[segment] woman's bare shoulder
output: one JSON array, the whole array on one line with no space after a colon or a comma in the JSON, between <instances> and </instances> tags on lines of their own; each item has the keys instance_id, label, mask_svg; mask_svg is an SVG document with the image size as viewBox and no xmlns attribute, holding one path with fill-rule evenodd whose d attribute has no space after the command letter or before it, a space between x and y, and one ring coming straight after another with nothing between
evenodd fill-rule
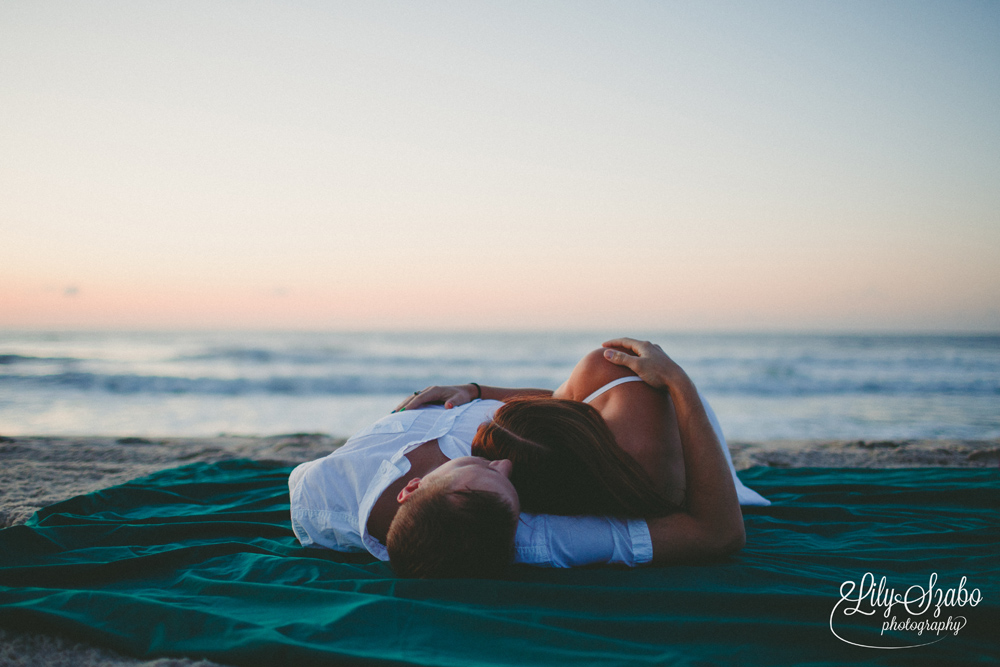
<instances>
[{"instance_id":1,"label":"woman's bare shoulder","mask_svg":"<svg viewBox=\"0 0 1000 667\"><path fill-rule=\"evenodd\" d=\"M558 398L581 401L599 388L610 382L625 376L634 375L628 368L611 363L604 358L604 348L599 348L585 355L572 371L568 380L553 393L553 398Z\"/></svg>"}]
</instances>

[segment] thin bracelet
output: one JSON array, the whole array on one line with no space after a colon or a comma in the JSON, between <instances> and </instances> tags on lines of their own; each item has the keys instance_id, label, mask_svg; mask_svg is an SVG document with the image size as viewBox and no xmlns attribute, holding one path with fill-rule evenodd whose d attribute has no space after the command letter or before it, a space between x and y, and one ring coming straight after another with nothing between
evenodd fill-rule
<instances>
[{"instance_id":1,"label":"thin bracelet","mask_svg":"<svg viewBox=\"0 0 1000 667\"><path fill-rule=\"evenodd\" d=\"M476 387L477 391L477 394L476 399L481 399L482 397L482 389L479 384L473 382L468 383L471 384Z\"/></svg>"}]
</instances>

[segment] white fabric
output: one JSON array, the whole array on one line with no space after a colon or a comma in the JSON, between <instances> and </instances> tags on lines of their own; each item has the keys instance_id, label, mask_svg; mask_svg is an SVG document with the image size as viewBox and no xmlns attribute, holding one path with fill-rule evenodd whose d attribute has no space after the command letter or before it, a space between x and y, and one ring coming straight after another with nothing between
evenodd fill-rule
<instances>
[{"instance_id":1,"label":"white fabric","mask_svg":"<svg viewBox=\"0 0 1000 667\"><path fill-rule=\"evenodd\" d=\"M612 381L604 385L585 398L582 402L588 404L592 402L596 398L616 386L630 382L644 382L639 376L626 376Z\"/></svg>"},{"instance_id":2,"label":"white fabric","mask_svg":"<svg viewBox=\"0 0 1000 667\"><path fill-rule=\"evenodd\" d=\"M771 502L756 492L744 485L737 475L731 456L730 451L717 418L713 410L707 400L699 391L699 395L711 424L721 445L733 479L739 500L741 506L769 506ZM636 376L626 376L607 383L595 391L581 402L589 403L594 399L611 389L624 383L637 381L642 382L643 380Z\"/></svg>"},{"instance_id":3,"label":"white fabric","mask_svg":"<svg viewBox=\"0 0 1000 667\"><path fill-rule=\"evenodd\" d=\"M424 442L436 439L443 454L449 458L471 455L472 440L480 424L490 419L501 402L477 400L450 410L431 407L391 414L351 437L347 443L324 458L302 464L294 469L289 479L293 531L304 546L317 545L341 551L368 551L381 560L389 559L384 545L367 533L368 518L374 504L386 488L409 470L410 464L405 454ZM608 517L571 517L522 513L515 538L515 561L549 567L567 567L599 563L614 563L634 566L652 561L652 541L645 521L616 519Z\"/></svg>"},{"instance_id":4,"label":"white fabric","mask_svg":"<svg viewBox=\"0 0 1000 667\"><path fill-rule=\"evenodd\" d=\"M731 473L737 493L740 506L768 506L772 503L755 491L744 485L737 475L732 459L730 450L717 417L707 400L699 393L706 413L720 443Z\"/></svg>"}]
</instances>

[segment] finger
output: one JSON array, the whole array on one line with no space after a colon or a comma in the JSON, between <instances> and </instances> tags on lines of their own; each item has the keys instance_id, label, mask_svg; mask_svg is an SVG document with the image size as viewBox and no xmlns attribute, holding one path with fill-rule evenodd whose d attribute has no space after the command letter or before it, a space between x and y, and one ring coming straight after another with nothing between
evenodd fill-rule
<instances>
[{"instance_id":1,"label":"finger","mask_svg":"<svg viewBox=\"0 0 1000 667\"><path fill-rule=\"evenodd\" d=\"M616 350L612 349L607 349L604 353L605 359L617 365L625 366L635 371L636 362L639 360L639 357ZM626 347L628 346L622 345L620 347Z\"/></svg>"},{"instance_id":2,"label":"finger","mask_svg":"<svg viewBox=\"0 0 1000 667\"><path fill-rule=\"evenodd\" d=\"M447 397L447 399L444 404L445 409L451 409L459 405L467 404L471 399L471 395L463 392L461 388L455 388Z\"/></svg>"},{"instance_id":3,"label":"finger","mask_svg":"<svg viewBox=\"0 0 1000 667\"><path fill-rule=\"evenodd\" d=\"M396 408L393 412L397 412L405 410L413 409L426 402L429 400L425 395L432 389L436 389L436 387L432 387L420 391L416 391L410 396L403 400Z\"/></svg>"},{"instance_id":4,"label":"finger","mask_svg":"<svg viewBox=\"0 0 1000 667\"><path fill-rule=\"evenodd\" d=\"M643 342L629 337L622 337L602 343L602 346L607 348L616 347L625 348L631 350L639 355Z\"/></svg>"},{"instance_id":5,"label":"finger","mask_svg":"<svg viewBox=\"0 0 1000 667\"><path fill-rule=\"evenodd\" d=\"M408 399L406 407L407 410L415 409L428 403L440 400L441 396L441 388L436 386L428 388L416 393Z\"/></svg>"}]
</instances>

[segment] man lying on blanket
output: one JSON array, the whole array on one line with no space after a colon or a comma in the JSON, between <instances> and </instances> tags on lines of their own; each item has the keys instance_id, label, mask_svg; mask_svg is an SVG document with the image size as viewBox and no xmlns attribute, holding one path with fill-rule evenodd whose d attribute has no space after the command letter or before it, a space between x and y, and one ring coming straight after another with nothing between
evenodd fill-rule
<instances>
[{"instance_id":1,"label":"man lying on blanket","mask_svg":"<svg viewBox=\"0 0 1000 667\"><path fill-rule=\"evenodd\" d=\"M289 477L293 531L304 546L316 545L342 551L368 551L381 560L389 559L400 576L433 577L496 577L513 561L541 566L566 567L603 563L633 566L652 562L660 564L725 555L741 548L745 539L740 504L767 505L768 501L740 483L716 417L683 370L656 345L625 338L611 341L585 357L556 392L534 389L507 389L469 385L430 388L409 398L393 413L355 435L327 457L298 466ZM513 465L509 459L491 460L472 456L475 435L503 404L521 396L591 403L606 423L616 442L651 475L673 476L682 500L678 510L648 519L521 513L519 494L510 480Z\"/></svg>"}]
</instances>

